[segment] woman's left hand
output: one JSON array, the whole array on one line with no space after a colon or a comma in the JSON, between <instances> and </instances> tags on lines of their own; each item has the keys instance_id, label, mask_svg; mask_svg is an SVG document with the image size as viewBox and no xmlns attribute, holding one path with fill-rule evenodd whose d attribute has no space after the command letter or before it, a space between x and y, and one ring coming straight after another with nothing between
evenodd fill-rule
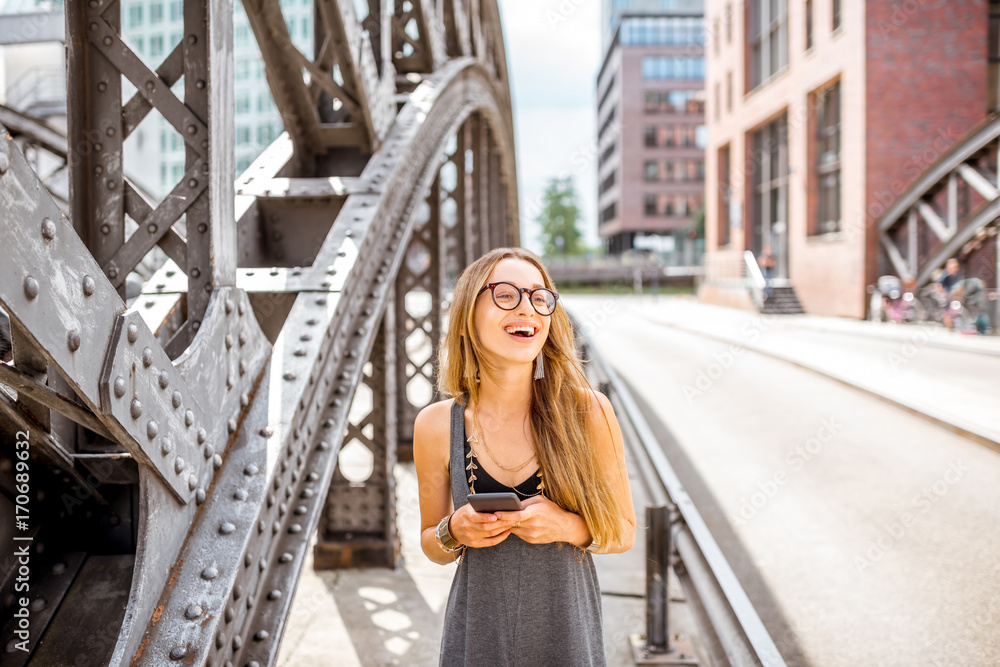
<instances>
[{"instance_id":1,"label":"woman's left hand","mask_svg":"<svg viewBox=\"0 0 1000 667\"><path fill-rule=\"evenodd\" d=\"M516 535L526 542L534 544L542 544L562 541L576 545L589 541L590 535L586 523L581 516L565 510L540 494L521 501L524 509L520 511L497 512L501 519L514 522L510 529L512 533Z\"/></svg>"}]
</instances>

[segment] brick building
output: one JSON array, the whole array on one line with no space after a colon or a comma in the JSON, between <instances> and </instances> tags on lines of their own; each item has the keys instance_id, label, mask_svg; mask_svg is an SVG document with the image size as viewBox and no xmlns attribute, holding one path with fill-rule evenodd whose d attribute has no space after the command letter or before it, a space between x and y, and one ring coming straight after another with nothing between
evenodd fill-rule
<instances>
[{"instance_id":1,"label":"brick building","mask_svg":"<svg viewBox=\"0 0 1000 667\"><path fill-rule=\"evenodd\" d=\"M663 14L617 14L597 82L598 118L598 231L611 255L631 250L638 235L680 235L694 225L696 212L704 206L704 149L707 139L704 124L704 26L699 3L689 3Z\"/></svg>"},{"instance_id":2,"label":"brick building","mask_svg":"<svg viewBox=\"0 0 1000 667\"><path fill-rule=\"evenodd\" d=\"M984 119L993 105L988 46L989 9L985 0L871 2L759 0L706 0L707 119L709 138L706 160L706 279L699 292L704 301L749 306L749 296L727 279L741 274L744 249L758 255L764 245L770 245L777 260L776 275L789 281L808 313L864 317L868 298L866 287L888 270L873 222L941 153Z\"/></svg>"}]
</instances>

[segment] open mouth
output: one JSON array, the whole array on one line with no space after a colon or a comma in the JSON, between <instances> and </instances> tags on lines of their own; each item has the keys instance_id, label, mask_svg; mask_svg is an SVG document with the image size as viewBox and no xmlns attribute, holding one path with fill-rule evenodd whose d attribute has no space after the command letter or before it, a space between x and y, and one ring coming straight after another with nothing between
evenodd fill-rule
<instances>
[{"instance_id":1,"label":"open mouth","mask_svg":"<svg viewBox=\"0 0 1000 667\"><path fill-rule=\"evenodd\" d=\"M526 338L530 338L537 334L537 329L532 326L509 326L505 328L507 334L517 337Z\"/></svg>"}]
</instances>

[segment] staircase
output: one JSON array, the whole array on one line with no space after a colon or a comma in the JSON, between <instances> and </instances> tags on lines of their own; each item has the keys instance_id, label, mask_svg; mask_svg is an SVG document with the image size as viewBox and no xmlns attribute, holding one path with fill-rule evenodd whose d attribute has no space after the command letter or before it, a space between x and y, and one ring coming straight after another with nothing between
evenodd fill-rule
<instances>
[{"instance_id":1,"label":"staircase","mask_svg":"<svg viewBox=\"0 0 1000 667\"><path fill-rule=\"evenodd\" d=\"M764 305L760 312L767 314L802 314L805 312L792 286L786 287L774 287L771 296L764 301Z\"/></svg>"}]
</instances>

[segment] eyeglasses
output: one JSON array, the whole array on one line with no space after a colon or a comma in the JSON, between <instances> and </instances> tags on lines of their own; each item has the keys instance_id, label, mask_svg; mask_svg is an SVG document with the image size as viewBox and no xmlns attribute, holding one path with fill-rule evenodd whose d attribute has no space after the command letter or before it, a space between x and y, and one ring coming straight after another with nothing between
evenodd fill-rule
<instances>
[{"instance_id":1,"label":"eyeglasses","mask_svg":"<svg viewBox=\"0 0 1000 667\"><path fill-rule=\"evenodd\" d=\"M515 310L520 303L523 294L528 294L530 303L539 315L548 316L554 312L559 295L551 290L544 288L520 288L508 282L496 282L485 285L479 292L477 296L487 290L491 291L493 300L497 307L507 311Z\"/></svg>"}]
</instances>

